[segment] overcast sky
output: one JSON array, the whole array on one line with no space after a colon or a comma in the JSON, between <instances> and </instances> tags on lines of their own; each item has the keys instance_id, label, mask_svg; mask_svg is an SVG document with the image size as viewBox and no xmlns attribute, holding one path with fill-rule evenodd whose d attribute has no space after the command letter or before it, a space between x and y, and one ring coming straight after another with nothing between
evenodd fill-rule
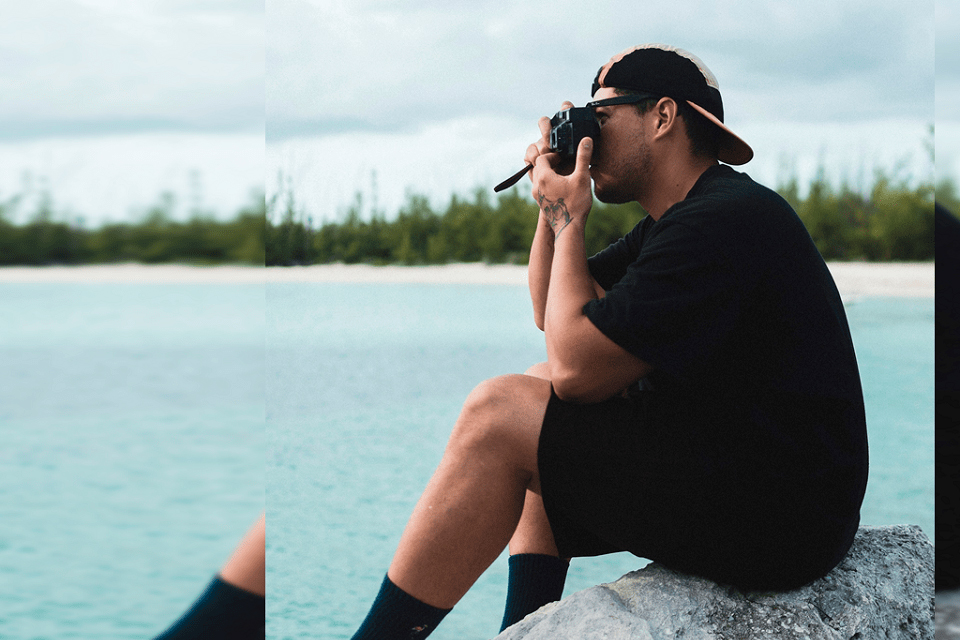
<instances>
[{"instance_id":1,"label":"overcast sky","mask_svg":"<svg viewBox=\"0 0 960 640\"><path fill-rule=\"evenodd\" d=\"M534 116L565 98L585 99L597 68L618 50L647 41L674 43L696 53L717 74L732 117L740 120L842 121L906 116L932 119L934 27L933 2L837 0L749 0L670 3L662 11L625 0L510 3L487 1L274 0L268 4L268 131L277 137L297 131L320 133L415 128L441 120L482 114Z\"/></svg>"},{"instance_id":2,"label":"overcast sky","mask_svg":"<svg viewBox=\"0 0 960 640\"><path fill-rule=\"evenodd\" d=\"M264 65L262 0L219 1L213 0L34 0L5 3L0 24L0 90L5 97L0 103L0 117L4 123L0 139L13 140L52 134L85 135L153 131L205 131L232 132L262 129Z\"/></svg>"},{"instance_id":3,"label":"overcast sky","mask_svg":"<svg viewBox=\"0 0 960 640\"><path fill-rule=\"evenodd\" d=\"M377 197L388 211L402 202L404 189L426 193L440 206L449 192L469 194L474 186L491 186L519 167L526 145L537 136L536 118L554 113L564 98L583 105L597 68L619 51L642 42L666 42L697 54L719 79L729 125L755 147L757 158L743 169L768 183L792 173L811 177L821 163L834 180L871 185L875 167L930 174L928 126L934 122L934 2L878 0L712 0L646 6L625 0L507 3L487 1L270 0L267 13L267 166L269 192L278 188L280 172L311 211L329 213L361 190Z\"/></svg>"},{"instance_id":4,"label":"overcast sky","mask_svg":"<svg viewBox=\"0 0 960 640\"><path fill-rule=\"evenodd\" d=\"M71 219L82 217L92 224L102 219L125 220L157 202L162 191L172 191L179 199L181 213L195 205L229 216L250 199L251 188L262 188L264 108L264 0L32 0L4 3L0 21L0 183L0 204L20 194L19 218L32 214L39 191L46 189L52 194L55 209Z\"/></svg>"},{"instance_id":5,"label":"overcast sky","mask_svg":"<svg viewBox=\"0 0 960 640\"><path fill-rule=\"evenodd\" d=\"M936 147L937 177L951 176L954 181L960 183L960 11L955 0L937 0L936 9Z\"/></svg>"},{"instance_id":6,"label":"overcast sky","mask_svg":"<svg viewBox=\"0 0 960 640\"><path fill-rule=\"evenodd\" d=\"M165 189L229 212L258 185L272 195L282 178L309 214L318 220L340 214L359 189L390 212L402 204L406 190L426 193L441 207L452 192L466 194L476 187L489 187L519 168L526 145L537 136L536 118L554 113L563 99L584 103L597 68L618 51L643 42L664 42L686 48L702 58L719 79L729 125L753 145L758 156L743 169L769 184L792 171L806 178L822 163L833 179L869 185L876 167L918 175L930 172L927 128L934 120L934 49L937 30L938 160L954 170L957 155L941 144L951 139L947 118L957 119L958 76L954 8L934 3L899 0L712 0L652 6L624 0L507 3L478 0L221 0L34 0L6 4L0 26L0 202L45 181L59 206L92 218L148 205Z\"/></svg>"}]
</instances>

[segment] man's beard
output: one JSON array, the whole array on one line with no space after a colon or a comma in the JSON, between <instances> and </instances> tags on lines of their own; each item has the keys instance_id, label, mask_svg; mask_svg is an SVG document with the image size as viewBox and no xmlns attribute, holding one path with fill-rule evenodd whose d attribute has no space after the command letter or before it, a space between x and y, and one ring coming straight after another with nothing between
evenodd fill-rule
<instances>
[{"instance_id":1,"label":"man's beard","mask_svg":"<svg viewBox=\"0 0 960 640\"><path fill-rule=\"evenodd\" d=\"M609 204L621 204L640 199L649 182L652 171L652 159L649 147L645 142L641 142L634 155L618 165L615 172L602 172L600 181L594 180L594 193L598 201Z\"/></svg>"}]
</instances>

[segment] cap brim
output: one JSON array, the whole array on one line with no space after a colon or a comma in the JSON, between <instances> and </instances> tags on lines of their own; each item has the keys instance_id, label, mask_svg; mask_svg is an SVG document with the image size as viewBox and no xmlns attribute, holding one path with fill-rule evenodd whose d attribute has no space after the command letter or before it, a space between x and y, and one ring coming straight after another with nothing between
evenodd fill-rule
<instances>
[{"instance_id":1,"label":"cap brim","mask_svg":"<svg viewBox=\"0 0 960 640\"><path fill-rule=\"evenodd\" d=\"M750 146L721 122L715 115L687 99L687 103L718 127L721 131L720 145L718 151L718 160L733 165L742 165L747 163L754 157L754 152Z\"/></svg>"}]
</instances>

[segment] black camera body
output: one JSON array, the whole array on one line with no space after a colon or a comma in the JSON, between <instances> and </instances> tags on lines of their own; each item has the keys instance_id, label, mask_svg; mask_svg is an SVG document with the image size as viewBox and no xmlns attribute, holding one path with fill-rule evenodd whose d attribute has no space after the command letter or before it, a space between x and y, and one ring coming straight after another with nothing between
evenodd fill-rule
<instances>
[{"instance_id":1,"label":"black camera body","mask_svg":"<svg viewBox=\"0 0 960 640\"><path fill-rule=\"evenodd\" d=\"M600 134L600 127L593 108L587 107L575 107L557 113L551 120L550 143L551 150L563 156L575 157L580 140L586 137L592 138L595 145L599 142Z\"/></svg>"},{"instance_id":2,"label":"black camera body","mask_svg":"<svg viewBox=\"0 0 960 640\"><path fill-rule=\"evenodd\" d=\"M593 108L599 103L594 102L591 106L569 109L558 112L550 121L551 126L550 135L550 149L564 158L575 158L579 143L583 138L588 137L593 139L595 147L599 144L600 136L600 127ZM512 186L524 175L533 168L533 164L528 164L524 168L494 187L494 192L499 192Z\"/></svg>"}]
</instances>

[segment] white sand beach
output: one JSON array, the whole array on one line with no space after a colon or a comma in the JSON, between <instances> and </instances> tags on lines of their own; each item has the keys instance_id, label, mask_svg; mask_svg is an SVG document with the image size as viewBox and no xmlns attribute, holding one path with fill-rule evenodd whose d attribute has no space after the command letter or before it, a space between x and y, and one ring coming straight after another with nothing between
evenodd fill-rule
<instances>
[{"instance_id":1,"label":"white sand beach","mask_svg":"<svg viewBox=\"0 0 960 640\"><path fill-rule=\"evenodd\" d=\"M0 283L196 283L251 284L271 282L404 283L526 285L526 267L514 265L488 265L479 263L436 266L418 266L322 265L303 267L275 267L156 265L129 264L70 267L0 267ZM933 297L935 289L935 266L933 262L911 263L891 263L837 262L828 264L844 299L868 297Z\"/></svg>"}]
</instances>

